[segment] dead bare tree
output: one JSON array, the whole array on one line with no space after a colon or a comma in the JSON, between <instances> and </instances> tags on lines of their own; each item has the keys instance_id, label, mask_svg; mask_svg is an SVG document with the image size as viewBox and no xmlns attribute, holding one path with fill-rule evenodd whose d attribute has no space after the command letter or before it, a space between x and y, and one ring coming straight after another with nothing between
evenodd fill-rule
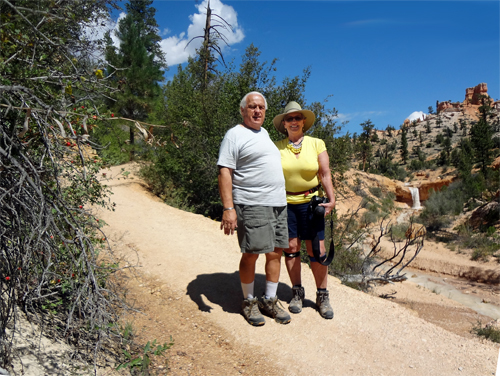
<instances>
[{"instance_id":1,"label":"dead bare tree","mask_svg":"<svg viewBox=\"0 0 500 376\"><path fill-rule=\"evenodd\" d=\"M361 244L370 231L366 222L360 228L356 220L363 206L363 202L356 210L348 213L339 219L333 218L336 224L334 240L336 245L336 255L329 270L331 274L336 275L348 283L354 283L364 289L375 283L392 283L407 280L403 270L413 262L423 247L426 233L424 226L415 224L411 222L407 230L404 243L397 242L393 234L393 227L390 221L386 222L386 218L381 220L378 227L378 231L370 245L369 251L365 251ZM389 236L393 247L392 254L388 257L382 257L380 243L384 236Z\"/></svg>"},{"instance_id":2,"label":"dead bare tree","mask_svg":"<svg viewBox=\"0 0 500 376\"><path fill-rule=\"evenodd\" d=\"M215 71L211 66L211 60L212 58L211 51L215 51L222 61L225 66L225 63L221 49L219 45L219 41L223 41L228 46L227 39L219 29L230 31L232 30L232 26L220 16L214 13L210 7L210 2L208 0L206 18L206 23L203 36L198 36L194 37L187 43L185 49L195 39L203 38L203 43L200 52L200 57L202 58L204 66L204 81L206 86L208 79L208 74L209 70ZM212 17L216 17L216 22L212 24Z\"/></svg>"},{"instance_id":3,"label":"dead bare tree","mask_svg":"<svg viewBox=\"0 0 500 376\"><path fill-rule=\"evenodd\" d=\"M407 279L405 273L402 274L403 270L416 258L423 247L426 233L424 225L419 226L411 223L407 230L404 244L398 245L393 236L392 229L389 222L385 227L381 221L379 234L369 253L366 256L365 260L369 260L380 254L380 241L383 236L389 234L393 247L392 254L389 258L384 258L380 261L367 269L363 274L362 283L370 284L375 283L386 283L401 282Z\"/></svg>"}]
</instances>

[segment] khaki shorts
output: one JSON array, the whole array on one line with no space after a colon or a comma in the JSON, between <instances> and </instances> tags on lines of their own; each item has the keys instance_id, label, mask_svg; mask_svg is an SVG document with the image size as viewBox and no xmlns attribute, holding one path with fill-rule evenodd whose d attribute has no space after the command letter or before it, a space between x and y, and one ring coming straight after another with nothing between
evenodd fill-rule
<instances>
[{"instance_id":1,"label":"khaki shorts","mask_svg":"<svg viewBox=\"0 0 500 376\"><path fill-rule=\"evenodd\" d=\"M246 253L263 254L272 252L276 248L288 248L288 240L287 211L286 206L278 207L256 206L242 205L236 204L235 208L237 216L237 232L240 248L242 253Z\"/></svg>"}]
</instances>

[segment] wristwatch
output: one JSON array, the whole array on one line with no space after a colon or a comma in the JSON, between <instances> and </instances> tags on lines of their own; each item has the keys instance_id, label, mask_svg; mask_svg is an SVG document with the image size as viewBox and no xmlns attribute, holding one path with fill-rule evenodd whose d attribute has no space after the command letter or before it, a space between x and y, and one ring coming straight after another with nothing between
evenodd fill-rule
<instances>
[{"instance_id":1,"label":"wristwatch","mask_svg":"<svg viewBox=\"0 0 500 376\"><path fill-rule=\"evenodd\" d=\"M229 208L224 208L223 211L229 210L233 210L235 208L233 207L227 207Z\"/></svg>"}]
</instances>

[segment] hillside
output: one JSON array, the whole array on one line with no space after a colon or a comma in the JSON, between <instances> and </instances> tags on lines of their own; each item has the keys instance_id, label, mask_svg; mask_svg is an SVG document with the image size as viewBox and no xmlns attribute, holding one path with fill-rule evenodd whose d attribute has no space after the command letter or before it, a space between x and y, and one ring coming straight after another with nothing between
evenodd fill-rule
<instances>
[{"instance_id":1,"label":"hillside","mask_svg":"<svg viewBox=\"0 0 500 376\"><path fill-rule=\"evenodd\" d=\"M116 212L103 212L99 215L109 224L108 233L114 246L119 248L129 259L131 264L139 264L140 282L136 284L132 295L147 315L136 314L134 320L143 339L166 341L172 334L176 342L171 353L170 372L174 375L245 374L330 375L404 374L421 375L476 375L492 373L495 369L499 346L480 340L464 331L459 335L418 317L416 313L390 301L365 294L342 285L331 276L329 282L336 317L330 322L321 319L313 307L312 296L314 285L311 273L304 273L304 283L306 290L306 307L301 315L294 315L290 324L282 327L268 318L263 328L250 327L239 314L241 297L237 269L239 255L236 238L222 235L218 222L166 206L146 191L137 179L119 180L113 179L110 183L114 193ZM427 294L426 305L448 310L463 320L472 321L483 317L431 292L418 294L418 299ZM285 302L291 297L291 291L286 273L282 273L278 296ZM263 265L260 259L258 266L257 291L263 288ZM300 339L301 344L300 355L289 346ZM111 175L116 176L117 169L112 169Z\"/></svg>"},{"instance_id":2,"label":"hillside","mask_svg":"<svg viewBox=\"0 0 500 376\"><path fill-rule=\"evenodd\" d=\"M471 126L477 122L481 116L479 99L480 95L488 97L490 101L491 111L488 120L495 128L498 136L500 132L500 101L495 102L488 96L487 85L483 83L473 88L467 88L464 102L437 102L435 112L410 122L407 118L402 125L408 129L407 135L409 158L406 166L411 170L411 161L418 159L418 148L425 156L425 161L432 161L437 160L444 147L442 140L448 136L451 141L451 148L456 148L462 138L469 136ZM401 127L396 127L392 130L388 128L375 130L373 140L373 154L376 160L389 154L391 159L398 164L402 162L400 150L401 144Z\"/></svg>"}]
</instances>

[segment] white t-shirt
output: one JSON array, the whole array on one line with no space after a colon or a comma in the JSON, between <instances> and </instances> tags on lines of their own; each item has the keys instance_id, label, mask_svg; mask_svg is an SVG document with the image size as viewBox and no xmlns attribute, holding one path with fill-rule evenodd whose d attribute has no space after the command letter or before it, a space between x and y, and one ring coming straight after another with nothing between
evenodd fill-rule
<instances>
[{"instance_id":1,"label":"white t-shirt","mask_svg":"<svg viewBox=\"0 0 500 376\"><path fill-rule=\"evenodd\" d=\"M287 204L286 199L285 182L282 169L280 152L270 138L266 129L262 128L258 131L240 125L236 126L228 130L221 144L219 153L218 166L229 168L233 170L233 202L240 205L267 206L279 207Z\"/></svg>"}]
</instances>

